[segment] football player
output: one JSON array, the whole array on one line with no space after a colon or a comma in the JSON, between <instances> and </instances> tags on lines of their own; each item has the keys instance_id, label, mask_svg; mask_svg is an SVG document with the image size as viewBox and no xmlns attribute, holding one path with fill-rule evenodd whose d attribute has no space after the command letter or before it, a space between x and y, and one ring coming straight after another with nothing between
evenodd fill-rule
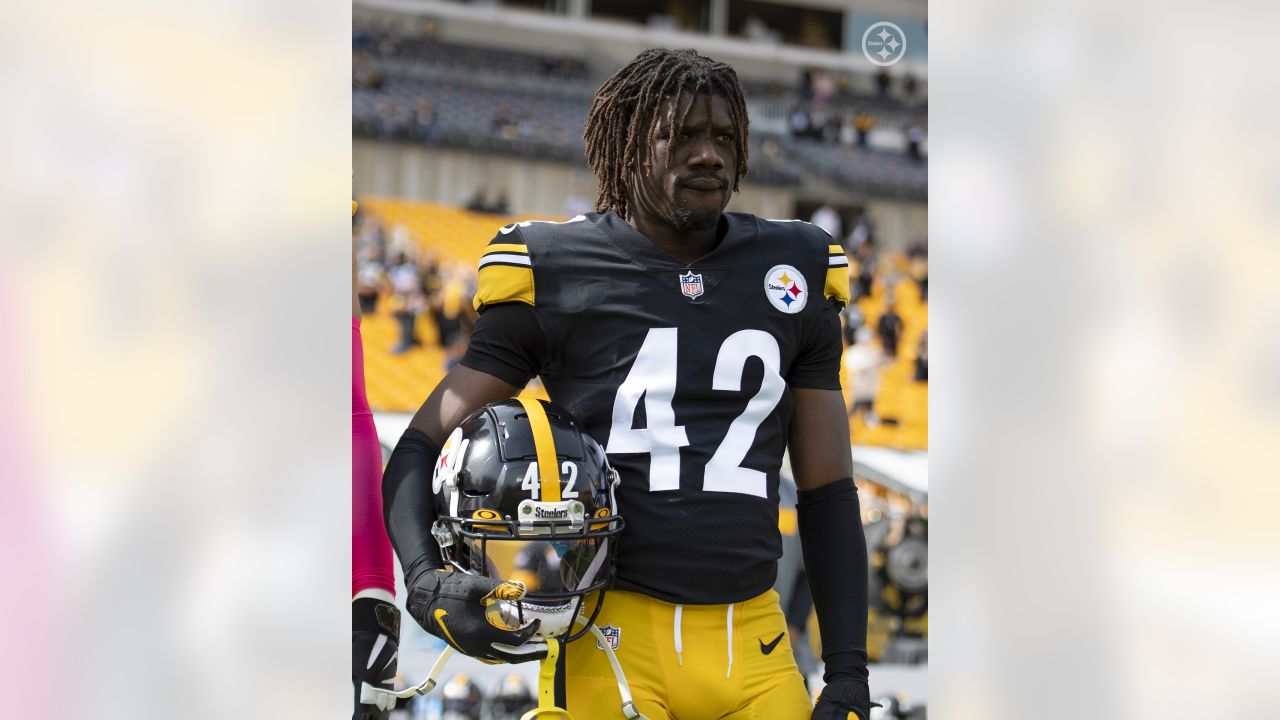
<instances>
[{"instance_id":1,"label":"football player","mask_svg":"<svg viewBox=\"0 0 1280 720\"><path fill-rule=\"evenodd\" d=\"M480 261L476 307L480 314L467 354L430 394L393 451L384 479L387 526L405 572L409 611L431 634L446 634L434 617L447 610L448 633L464 651L490 662L519 662L537 655L512 653L533 631L498 629L486 621L481 601L500 580L443 571L432 535L431 476L441 445L458 422L483 404L513 396L535 376L604 448L621 477L617 505L628 520L619 545L616 583L597 619L630 680L638 709L650 719L867 720L870 706L866 668L867 559L851 465L848 424L839 384L841 339L838 315L849 293L847 256L825 232L804 222L767 220L723 210L748 168L747 111L735 70L690 50L653 49L642 53L604 82L595 96L585 128L586 156L599 181L598 211L559 223L520 222L501 228ZM821 633L826 685L814 708L794 661L778 596L771 590L781 546L777 522L779 469L788 448L798 489L798 525ZM568 644L559 657L556 704L580 719L618 717L617 696L606 658L587 641Z\"/></svg>"},{"instance_id":2,"label":"football player","mask_svg":"<svg viewBox=\"0 0 1280 720\"><path fill-rule=\"evenodd\" d=\"M399 627L399 612L394 603L394 577L391 564L391 548L382 519L380 487L381 469L381 452L364 385L362 344L360 330L361 312L355 289L357 268L353 242L352 365L352 675L354 694L353 720L386 720L391 706L385 699L381 707L369 698L361 699L361 684L390 689L396 674ZM357 208L353 201L352 209L353 217Z\"/></svg>"}]
</instances>

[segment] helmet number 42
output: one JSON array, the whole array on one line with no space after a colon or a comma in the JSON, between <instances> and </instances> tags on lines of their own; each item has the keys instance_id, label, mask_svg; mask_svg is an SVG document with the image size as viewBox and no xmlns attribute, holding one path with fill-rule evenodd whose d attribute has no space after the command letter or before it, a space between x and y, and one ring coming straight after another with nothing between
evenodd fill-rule
<instances>
[{"instance_id":1,"label":"helmet number 42","mask_svg":"<svg viewBox=\"0 0 1280 720\"><path fill-rule=\"evenodd\" d=\"M526 472L521 481L521 488L529 492L532 499L536 501L540 499L539 495L541 486L537 460L529 463ZM565 499L576 498L580 495L575 487L578 474L578 468L576 464L566 460L561 467L561 475L568 475L568 480L561 492L561 497Z\"/></svg>"}]
</instances>

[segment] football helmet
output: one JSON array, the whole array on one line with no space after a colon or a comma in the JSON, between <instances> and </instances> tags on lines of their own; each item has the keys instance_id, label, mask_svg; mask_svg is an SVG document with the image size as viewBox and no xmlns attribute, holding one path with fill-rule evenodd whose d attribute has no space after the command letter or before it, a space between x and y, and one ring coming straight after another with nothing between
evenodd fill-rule
<instances>
[{"instance_id":1,"label":"football helmet","mask_svg":"<svg viewBox=\"0 0 1280 720\"><path fill-rule=\"evenodd\" d=\"M605 591L614 576L617 543L624 524L617 511L615 492L619 479L598 443L583 431L570 413L555 404L531 398L520 398L488 404L463 420L446 441L433 472L433 489L437 519L432 530L446 564L453 570L505 581L517 588L516 592L498 593L486 602L486 618L496 627L515 631L540 618L537 636L570 642L586 633L602 605L599 599L582 629L587 594Z\"/></svg>"}]
</instances>

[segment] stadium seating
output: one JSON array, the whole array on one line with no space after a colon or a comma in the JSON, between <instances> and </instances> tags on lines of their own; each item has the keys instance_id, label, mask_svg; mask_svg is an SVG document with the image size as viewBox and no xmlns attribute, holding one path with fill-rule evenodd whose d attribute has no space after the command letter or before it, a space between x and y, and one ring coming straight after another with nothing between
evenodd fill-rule
<instances>
[{"instance_id":1,"label":"stadium seating","mask_svg":"<svg viewBox=\"0 0 1280 720\"><path fill-rule=\"evenodd\" d=\"M583 163L583 126L599 77L591 77L588 66L581 60L451 44L430 38L389 36L375 42L357 35L354 45L370 53L367 63L377 67L383 79L375 86L355 86L352 93L353 133L360 136L458 147L473 151ZM789 115L800 102L797 93L772 85L747 83L745 89L753 125L750 182L768 185L798 186L809 176L852 191L904 199L925 199L927 184L927 162L912 160L899 151L857 148L786 136ZM890 101L840 94L827 105L828 112L851 113L857 107L875 113L879 129L925 125L924 109ZM432 104L434 120L429 127L416 124L415 109L423 99ZM779 157L765 160L759 144L771 136L782 148Z\"/></svg>"},{"instance_id":2,"label":"stadium seating","mask_svg":"<svg viewBox=\"0 0 1280 720\"><path fill-rule=\"evenodd\" d=\"M880 389L875 401L875 410L883 422L869 427L861 417L851 424L851 437L855 443L909 450L922 450L928 448L928 385L914 380L914 364L917 346L928 325L928 306L922 299L917 284L904 279L894 289L895 309L904 322L897 360L882 372ZM886 306L887 293L882 274L876 278L871 296L858 300L867 325L874 328ZM905 259L895 255L882 259L882 265L905 267ZM885 423L886 418L896 420L898 425ZM851 400L845 379L847 404Z\"/></svg>"}]
</instances>

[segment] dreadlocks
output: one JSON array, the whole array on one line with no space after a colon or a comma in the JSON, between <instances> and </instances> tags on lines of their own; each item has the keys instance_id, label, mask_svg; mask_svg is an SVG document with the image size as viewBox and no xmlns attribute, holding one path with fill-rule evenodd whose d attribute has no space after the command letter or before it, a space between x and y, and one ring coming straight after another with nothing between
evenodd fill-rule
<instances>
[{"instance_id":1,"label":"dreadlocks","mask_svg":"<svg viewBox=\"0 0 1280 720\"><path fill-rule=\"evenodd\" d=\"M737 163L737 174L733 181L733 190L737 192L739 180L746 174L748 157L747 134L748 118L742 90L735 72L730 66L700 55L694 50L671 50L655 48L643 52L627 65L617 71L601 85L593 101L585 126L586 159L601 185L597 206L599 212L612 211L625 219L628 206L627 173L638 159L645 173L651 170L650 146L658 139L659 106L665 97L678 98L681 92L688 92L692 98L704 90L727 99L735 131L734 149ZM680 131L692 105L692 101L685 108L676 107L666 135L668 163L674 148L674 139Z\"/></svg>"}]
</instances>

